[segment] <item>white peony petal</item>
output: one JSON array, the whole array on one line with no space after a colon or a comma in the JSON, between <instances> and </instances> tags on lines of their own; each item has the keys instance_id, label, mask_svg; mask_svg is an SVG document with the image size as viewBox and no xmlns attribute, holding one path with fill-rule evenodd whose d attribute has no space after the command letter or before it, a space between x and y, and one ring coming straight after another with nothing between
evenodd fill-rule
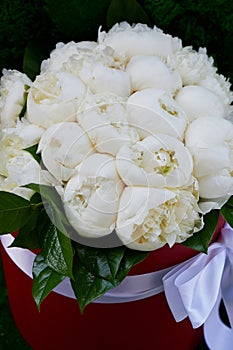
<instances>
[{"instance_id":1,"label":"white peony petal","mask_svg":"<svg viewBox=\"0 0 233 350\"><path fill-rule=\"evenodd\" d=\"M83 161L77 168L77 174L69 180L66 186L63 199L66 214L70 223L77 231L81 236L88 237L100 237L111 233L114 229L119 202L119 198L124 186L117 173L115 163L115 159L109 155L96 153L90 156Z\"/></svg>"},{"instance_id":2,"label":"white peony petal","mask_svg":"<svg viewBox=\"0 0 233 350\"><path fill-rule=\"evenodd\" d=\"M41 170L40 166L37 162L28 152L24 151L22 151L22 153L14 157L10 158L7 165L8 177L15 180L13 181L19 186L23 186L27 184L34 183L40 184L42 182L41 179Z\"/></svg>"},{"instance_id":3,"label":"white peony petal","mask_svg":"<svg viewBox=\"0 0 233 350\"><path fill-rule=\"evenodd\" d=\"M61 72L57 73L47 73L38 76L32 85L29 92L27 102L27 119L33 124L46 128L56 123L64 121L75 121L78 107L85 96L86 92L86 86L76 77L68 72Z\"/></svg>"},{"instance_id":4,"label":"white peony petal","mask_svg":"<svg viewBox=\"0 0 233 350\"><path fill-rule=\"evenodd\" d=\"M163 89L169 93L173 93L177 90L181 89L182 85L181 77L177 71L172 72L168 67L159 57L155 56L146 56L143 55L139 56L133 56L130 60L126 67L126 72L130 75L131 79L131 92L142 90L148 88L152 88Z\"/></svg>"},{"instance_id":5,"label":"white peony petal","mask_svg":"<svg viewBox=\"0 0 233 350\"><path fill-rule=\"evenodd\" d=\"M112 93L122 97L130 95L131 87L130 77L128 73L122 70L107 67L102 64L97 64L93 66L90 65L89 69L84 69L80 70L79 75L82 80L90 89L94 93Z\"/></svg>"},{"instance_id":6,"label":"white peony petal","mask_svg":"<svg viewBox=\"0 0 233 350\"><path fill-rule=\"evenodd\" d=\"M38 143L45 130L45 129L34 124L30 124L25 118L22 118L22 119L18 121L16 127L14 131L19 137L22 141L22 146L23 148L27 148L34 145Z\"/></svg>"},{"instance_id":7,"label":"white peony petal","mask_svg":"<svg viewBox=\"0 0 233 350\"><path fill-rule=\"evenodd\" d=\"M193 156L194 164L194 175L197 179L199 184L199 192L201 199L213 199L213 202L217 203L221 202L221 198L233 194L233 141L233 125L230 121L223 119L216 119L208 117L210 118L199 118L192 122L187 128L185 140L185 144ZM205 205L203 210L208 210L208 206Z\"/></svg>"},{"instance_id":8,"label":"white peony petal","mask_svg":"<svg viewBox=\"0 0 233 350\"><path fill-rule=\"evenodd\" d=\"M16 121L20 114L24 105L26 97L26 86L30 86L32 82L26 75L15 70L8 70L4 69L3 72L0 83L0 123L2 128L15 127Z\"/></svg>"},{"instance_id":9,"label":"white peony petal","mask_svg":"<svg viewBox=\"0 0 233 350\"><path fill-rule=\"evenodd\" d=\"M187 148L185 148L182 142L168 135L158 134L159 135L150 136L139 142L131 146L126 145L121 148L116 157L117 168L120 175L124 182L128 185L148 186L157 187L178 187L190 185L193 181L192 177L193 165L192 158Z\"/></svg>"},{"instance_id":10,"label":"white peony petal","mask_svg":"<svg viewBox=\"0 0 233 350\"><path fill-rule=\"evenodd\" d=\"M187 121L185 112L181 108L173 98L163 90L151 88L148 88L133 94L129 97L127 105L128 116L129 124L137 130L141 138L154 134L163 133L178 138L182 139L185 131Z\"/></svg>"},{"instance_id":11,"label":"white peony petal","mask_svg":"<svg viewBox=\"0 0 233 350\"><path fill-rule=\"evenodd\" d=\"M215 74L215 69L213 65L214 61L212 57L208 57L207 53L205 48L199 48L198 52L193 49L192 46L187 46L176 52L172 54L167 57L167 62L168 66L172 69L178 70L182 78L183 85L199 85L202 80L211 75Z\"/></svg>"},{"instance_id":12,"label":"white peony petal","mask_svg":"<svg viewBox=\"0 0 233 350\"><path fill-rule=\"evenodd\" d=\"M193 154L194 160L194 176L199 177L197 178L211 174L213 174L224 168L230 168L231 164L231 162L228 147L227 147L223 145L223 146L212 147L211 149L205 148L190 150Z\"/></svg>"},{"instance_id":13,"label":"white peony petal","mask_svg":"<svg viewBox=\"0 0 233 350\"><path fill-rule=\"evenodd\" d=\"M22 197L27 200L31 200L30 199L34 193L34 191L30 190L30 189L18 186L18 185L13 179L7 178L0 176L0 190L16 194L17 195Z\"/></svg>"},{"instance_id":14,"label":"white peony petal","mask_svg":"<svg viewBox=\"0 0 233 350\"><path fill-rule=\"evenodd\" d=\"M157 27L151 28L144 24L138 24L131 26L127 22L122 22L113 26L108 33L99 31L98 42L103 43L111 47L115 50L115 55L119 54L125 54L129 59L133 56L140 55L155 55L164 58L169 54L176 51L181 48L181 43L180 39L172 37L171 35L165 34L159 29Z\"/></svg>"},{"instance_id":15,"label":"white peony petal","mask_svg":"<svg viewBox=\"0 0 233 350\"><path fill-rule=\"evenodd\" d=\"M47 59L42 61L41 68L41 73L47 72L58 71L64 70L64 64L69 60L71 56L76 55L80 53L80 51L84 50L88 52L92 52L92 50L94 50L97 45L97 43L92 41L88 41L76 42L71 41L66 44L62 43L61 42L56 44L56 48L50 53L50 58Z\"/></svg>"},{"instance_id":16,"label":"white peony petal","mask_svg":"<svg viewBox=\"0 0 233 350\"><path fill-rule=\"evenodd\" d=\"M119 237L125 245L132 249L139 250L150 251L161 248L167 243L171 246L176 242L181 242L189 237L196 231L202 229L203 223L198 211L197 201L191 192L183 190L177 192L165 189L138 187L126 187L121 197L117 221L116 232Z\"/></svg>"},{"instance_id":17,"label":"white peony petal","mask_svg":"<svg viewBox=\"0 0 233 350\"><path fill-rule=\"evenodd\" d=\"M192 121L198 118L208 117L217 118L223 118L225 113L225 109L223 104L220 99L215 93L208 89L204 87L200 86L189 85L182 88L177 94L175 98L176 102L181 106L187 115L188 119Z\"/></svg>"},{"instance_id":18,"label":"white peony petal","mask_svg":"<svg viewBox=\"0 0 233 350\"><path fill-rule=\"evenodd\" d=\"M65 122L63 123L58 123L48 128L42 136L39 144L38 151L41 152L43 163L52 175L59 181L67 181L73 174L77 165L80 164L83 159L94 152L94 150L90 141L84 130L76 123L72 122Z\"/></svg>"},{"instance_id":19,"label":"white peony petal","mask_svg":"<svg viewBox=\"0 0 233 350\"><path fill-rule=\"evenodd\" d=\"M224 144L225 140L228 141L232 140L233 134L233 125L230 121L223 119L214 119L209 117L207 118L201 118L194 121L188 126L185 136L185 144L190 150L200 148L200 149L213 148L217 146L221 146Z\"/></svg>"},{"instance_id":20,"label":"white peony petal","mask_svg":"<svg viewBox=\"0 0 233 350\"><path fill-rule=\"evenodd\" d=\"M221 209L224 204L229 200L230 196L228 194L228 196L216 198L200 200L198 204L199 207L201 211L201 213L205 215L206 214L212 210L217 209Z\"/></svg>"},{"instance_id":21,"label":"white peony petal","mask_svg":"<svg viewBox=\"0 0 233 350\"><path fill-rule=\"evenodd\" d=\"M199 185L199 189L200 197L205 198L211 199L212 198L217 199L215 198L233 195L233 177L231 173L226 169L214 173L208 176L205 176L198 179Z\"/></svg>"},{"instance_id":22,"label":"white peony petal","mask_svg":"<svg viewBox=\"0 0 233 350\"><path fill-rule=\"evenodd\" d=\"M92 95L82 105L77 117L79 123L87 133L98 152L103 153L108 153L114 155L117 153L123 144L128 144L133 143L139 140L139 137L137 133L134 129L129 127L126 112L126 105L125 100L115 95L107 94L98 94Z\"/></svg>"}]
</instances>

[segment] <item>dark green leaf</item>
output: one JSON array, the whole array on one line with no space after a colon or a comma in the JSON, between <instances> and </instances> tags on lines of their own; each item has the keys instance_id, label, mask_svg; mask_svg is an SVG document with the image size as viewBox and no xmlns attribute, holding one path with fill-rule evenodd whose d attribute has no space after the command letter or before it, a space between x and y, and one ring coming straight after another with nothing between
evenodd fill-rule
<instances>
[{"instance_id":1,"label":"dark green leaf","mask_svg":"<svg viewBox=\"0 0 233 350\"><path fill-rule=\"evenodd\" d=\"M81 312L83 312L84 308L91 302L102 295L110 289L114 288L114 284L103 278L97 276L88 270L85 266L81 265L79 259L76 257L74 260L74 267L73 272L74 280L71 281L71 284L78 302L79 306Z\"/></svg>"},{"instance_id":2,"label":"dark green leaf","mask_svg":"<svg viewBox=\"0 0 233 350\"><path fill-rule=\"evenodd\" d=\"M25 85L25 90L23 98L24 96L24 102L23 106L19 115L19 116L20 121L24 116L26 112L27 106L27 92L26 92L29 88L29 86Z\"/></svg>"},{"instance_id":3,"label":"dark green leaf","mask_svg":"<svg viewBox=\"0 0 233 350\"><path fill-rule=\"evenodd\" d=\"M41 158L40 154L37 154L37 152L38 144L37 144L35 145L34 145L25 149L24 150L30 153L36 161L40 164L41 162Z\"/></svg>"},{"instance_id":4,"label":"dark green leaf","mask_svg":"<svg viewBox=\"0 0 233 350\"><path fill-rule=\"evenodd\" d=\"M30 199L30 203L33 204L42 204L42 200L40 194L38 193L34 193L32 197Z\"/></svg>"},{"instance_id":5,"label":"dark green leaf","mask_svg":"<svg viewBox=\"0 0 233 350\"><path fill-rule=\"evenodd\" d=\"M110 5L107 14L107 28L111 28L114 24L119 22L126 21L131 24L136 23L142 23L150 25L151 23L149 18L147 14L141 6L136 0L113 0Z\"/></svg>"},{"instance_id":6,"label":"dark green leaf","mask_svg":"<svg viewBox=\"0 0 233 350\"><path fill-rule=\"evenodd\" d=\"M36 249L41 248L41 240L43 240L43 236L39 230L40 226L49 221L49 219L46 213L44 215L44 210L42 200L40 194L34 193L30 200L32 212L30 219L26 224L19 229L16 237L11 246L14 247L18 247L32 249Z\"/></svg>"},{"instance_id":7,"label":"dark green leaf","mask_svg":"<svg viewBox=\"0 0 233 350\"><path fill-rule=\"evenodd\" d=\"M11 232L15 231L25 225L25 224L30 218L32 214L31 203L25 199L15 194L7 192L0 191L0 233L4 233Z\"/></svg>"},{"instance_id":8,"label":"dark green leaf","mask_svg":"<svg viewBox=\"0 0 233 350\"><path fill-rule=\"evenodd\" d=\"M57 221L53 221L53 223L57 226L58 226L59 230L63 231L63 225L60 225L61 221L65 224L69 225L69 224L65 215L63 205L60 197L55 188L50 186L34 184L29 184L24 186L24 187L29 188L40 194L44 202L45 207L47 206L46 202L49 203L54 210L55 215L51 218L49 219L54 220L58 219Z\"/></svg>"},{"instance_id":9,"label":"dark green leaf","mask_svg":"<svg viewBox=\"0 0 233 350\"><path fill-rule=\"evenodd\" d=\"M233 207L230 203L230 205L225 205L221 208L220 212L221 214L224 218L229 224L232 228L233 226Z\"/></svg>"},{"instance_id":10,"label":"dark green leaf","mask_svg":"<svg viewBox=\"0 0 233 350\"><path fill-rule=\"evenodd\" d=\"M182 244L200 252L202 252L206 253L209 245L214 233L217 226L219 214L219 210L213 210L205 215L204 216L204 225L203 229L196 233L188 239L182 243Z\"/></svg>"},{"instance_id":11,"label":"dark green leaf","mask_svg":"<svg viewBox=\"0 0 233 350\"><path fill-rule=\"evenodd\" d=\"M118 269L116 277L120 281L124 279L130 270L132 266L133 266L139 263L145 259L150 253L148 252L138 251L126 248L125 247L125 252Z\"/></svg>"},{"instance_id":12,"label":"dark green leaf","mask_svg":"<svg viewBox=\"0 0 233 350\"><path fill-rule=\"evenodd\" d=\"M64 275L68 276L73 279L72 271L73 259L73 251L70 238L62 232L61 232L51 221L47 227L47 231L44 234L43 255L48 266L58 273Z\"/></svg>"},{"instance_id":13,"label":"dark green leaf","mask_svg":"<svg viewBox=\"0 0 233 350\"><path fill-rule=\"evenodd\" d=\"M81 312L91 302L102 295L107 291L115 287L120 284L122 280L126 277L131 267L145 258L149 253L130 250L124 246L108 249L87 247L76 243L74 243L76 253L73 268L74 281L71 282L76 296L78 300Z\"/></svg>"},{"instance_id":14,"label":"dark green leaf","mask_svg":"<svg viewBox=\"0 0 233 350\"><path fill-rule=\"evenodd\" d=\"M24 186L31 189L32 189L38 193L40 193L42 198L44 198L44 202L46 211L45 217L45 221L40 221L38 229L38 243L39 245L39 240L42 241L41 237L43 234L43 254L47 264L58 273L68 276L72 278L72 273L73 251L70 238L68 237L66 229L63 224L62 218L66 219L62 211L62 205L60 197L53 187L35 184L31 184ZM31 212L33 212L44 203L38 203L33 205L29 203ZM23 237L25 237L26 233L23 229ZM37 199L35 195L33 199ZM33 236L36 232L32 232ZM46 203L47 200L50 204Z\"/></svg>"},{"instance_id":15,"label":"dark green leaf","mask_svg":"<svg viewBox=\"0 0 233 350\"><path fill-rule=\"evenodd\" d=\"M33 271L33 285L32 292L33 296L39 310L42 302L55 287L66 278L62 275L56 272L47 265L43 256L44 255L38 254L40 255L37 255L34 261L33 268L32 273Z\"/></svg>"},{"instance_id":16,"label":"dark green leaf","mask_svg":"<svg viewBox=\"0 0 233 350\"><path fill-rule=\"evenodd\" d=\"M109 249L95 248L90 247L79 244L76 244L76 248L79 260L81 264L87 268L87 270L91 272L95 275L106 279L113 283L118 278L122 279L120 278L122 272L125 278L124 272L126 271L128 272L132 266L141 261L148 255L148 253L137 251L131 250L123 246L113 248Z\"/></svg>"},{"instance_id":17,"label":"dark green leaf","mask_svg":"<svg viewBox=\"0 0 233 350\"><path fill-rule=\"evenodd\" d=\"M103 0L99 1L93 0L70 0L67 7L67 1L63 0L46 0L48 12L57 29L64 35L70 39L76 40L96 40L97 35L99 26L104 25L106 17L107 10L111 0Z\"/></svg>"},{"instance_id":18,"label":"dark green leaf","mask_svg":"<svg viewBox=\"0 0 233 350\"><path fill-rule=\"evenodd\" d=\"M233 207L233 196L231 196L229 200L228 199L227 203L224 203L226 204L222 207L227 206Z\"/></svg>"},{"instance_id":19,"label":"dark green leaf","mask_svg":"<svg viewBox=\"0 0 233 350\"><path fill-rule=\"evenodd\" d=\"M23 69L26 74L33 80L34 80L36 76L40 73L40 67L42 60L48 57L51 48L50 48L46 42L46 41L41 42L36 40L31 40L25 50L23 61Z\"/></svg>"},{"instance_id":20,"label":"dark green leaf","mask_svg":"<svg viewBox=\"0 0 233 350\"><path fill-rule=\"evenodd\" d=\"M31 216L29 221L22 227L20 228L16 237L11 245L11 247L18 247L32 249L36 249L40 248L39 237L37 227L38 223L38 219L40 211L39 210L35 210Z\"/></svg>"}]
</instances>

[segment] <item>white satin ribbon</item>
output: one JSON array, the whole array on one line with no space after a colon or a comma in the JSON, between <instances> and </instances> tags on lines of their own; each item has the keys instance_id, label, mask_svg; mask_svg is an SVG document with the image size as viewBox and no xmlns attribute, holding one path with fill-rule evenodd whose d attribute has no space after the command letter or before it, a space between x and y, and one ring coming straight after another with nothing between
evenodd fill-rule
<instances>
[{"instance_id":1,"label":"white satin ribbon","mask_svg":"<svg viewBox=\"0 0 233 350\"><path fill-rule=\"evenodd\" d=\"M165 293L168 303L175 319L179 322L188 316L194 328L200 327L207 319L217 303L219 296L223 298L232 327L233 325L233 230L228 226L222 229L220 238L218 242L211 244L208 250L208 254L200 254L180 264L165 275L163 278Z\"/></svg>"},{"instance_id":2,"label":"white satin ribbon","mask_svg":"<svg viewBox=\"0 0 233 350\"><path fill-rule=\"evenodd\" d=\"M225 225L221 232L220 239L209 247L208 254L199 254L192 258L177 266L165 275L163 279L165 294L170 308L176 321L179 322L188 316L194 329L204 324L204 334L206 342L211 350L232 350L233 346L233 230L229 225ZM220 318L219 313L219 308L221 300L223 300L227 313L231 327L227 327Z\"/></svg>"},{"instance_id":3,"label":"white satin ribbon","mask_svg":"<svg viewBox=\"0 0 233 350\"><path fill-rule=\"evenodd\" d=\"M156 295L164 290L162 280L163 276L173 268L172 267L151 273L134 276L128 276L123 280L121 284L94 301L97 303L120 303L134 301L147 298L148 297ZM12 261L28 276L32 279L32 267L36 255L29 250L14 247L8 248L15 238L10 234L0 236L3 247ZM70 279L67 278L57 286L53 291L64 296L71 298L76 298L70 283Z\"/></svg>"},{"instance_id":4,"label":"white satin ribbon","mask_svg":"<svg viewBox=\"0 0 233 350\"><path fill-rule=\"evenodd\" d=\"M182 263L167 269L162 270L142 275L132 276L127 276L119 286L106 293L94 302L101 303L118 303L134 301L142 299L158 294L164 290L170 308L177 323L188 316L194 328L199 327L204 324L204 333L207 344L211 350L232 350L233 346L233 230L229 225L225 225L221 232L220 239L209 247L208 254L199 254L192 258ZM32 267L35 256L32 252L25 249L17 248L7 248L12 242L14 238L10 235L3 235L1 238L2 244L8 255L19 268L30 277L32 278ZM55 292L70 298L75 298L75 297L68 278L53 290ZM219 304L222 299L225 305L231 326L229 329L221 320L219 316Z\"/></svg>"}]
</instances>

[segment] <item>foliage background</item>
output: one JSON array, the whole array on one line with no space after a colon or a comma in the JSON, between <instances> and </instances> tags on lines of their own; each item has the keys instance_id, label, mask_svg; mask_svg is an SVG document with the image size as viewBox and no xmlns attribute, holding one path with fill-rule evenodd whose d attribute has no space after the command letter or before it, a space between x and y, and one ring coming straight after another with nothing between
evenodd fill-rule
<instances>
[{"instance_id":1,"label":"foliage background","mask_svg":"<svg viewBox=\"0 0 233 350\"><path fill-rule=\"evenodd\" d=\"M189 0L111 0L72 0L68 1L62 0L0 0L0 72L3 68L23 70L23 58L26 47L31 47L35 42L41 47L37 51L38 61L43 57L47 57L48 53L58 41L66 42L72 40L76 41L85 40L96 40L97 32L100 25L107 29L114 23L118 21L127 20L131 23L139 21L155 24L166 32L181 38L184 45L192 45L196 50L200 47L207 47L208 54L214 57L216 65L221 73L227 77L233 82L233 52L232 47L233 25L233 2L229 0L199 0L195 1Z\"/></svg>"},{"instance_id":2,"label":"foliage background","mask_svg":"<svg viewBox=\"0 0 233 350\"><path fill-rule=\"evenodd\" d=\"M206 46L208 55L213 56L219 72L229 78L233 84L233 52L232 48L233 28L233 2L229 0L199 0L195 1L191 0L75 0L68 1L62 0L0 0L0 73L3 68L25 71L33 78L38 70L40 62L43 58L46 58L57 42L64 41L96 40L98 28L101 24L104 29L109 29L114 23L125 20L131 23L140 22L158 26L166 32L182 39L184 45L192 45L194 49ZM23 349L30 349L23 340L15 327L9 310L6 291L2 271L0 267L0 350ZM199 349L206 349L205 344L201 344Z\"/></svg>"}]
</instances>

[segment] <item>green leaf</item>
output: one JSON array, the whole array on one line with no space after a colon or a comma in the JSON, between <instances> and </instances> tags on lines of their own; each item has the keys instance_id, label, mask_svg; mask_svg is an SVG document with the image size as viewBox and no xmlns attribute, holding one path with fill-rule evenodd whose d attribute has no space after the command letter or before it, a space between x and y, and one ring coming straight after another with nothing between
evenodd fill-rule
<instances>
[{"instance_id":1,"label":"green leaf","mask_svg":"<svg viewBox=\"0 0 233 350\"><path fill-rule=\"evenodd\" d=\"M36 249L40 248L40 245L38 232L37 228L38 224L38 219L40 211L39 210L35 210L31 216L29 221L22 227L20 228L16 237L10 247L18 247L32 249Z\"/></svg>"},{"instance_id":2,"label":"green leaf","mask_svg":"<svg viewBox=\"0 0 233 350\"><path fill-rule=\"evenodd\" d=\"M86 266L81 265L79 266L80 262L76 257L74 260L74 265L77 267L73 271L74 278L71 282L72 287L78 302L81 313L83 312L85 307L91 302L113 288L115 286L110 282L100 277L96 276L85 267Z\"/></svg>"},{"instance_id":3,"label":"green leaf","mask_svg":"<svg viewBox=\"0 0 233 350\"><path fill-rule=\"evenodd\" d=\"M24 98L24 102L23 106L19 115L19 119L21 120L24 116L26 112L27 106L27 91L29 88L29 86L27 85L25 85L25 90L23 98Z\"/></svg>"},{"instance_id":4,"label":"green leaf","mask_svg":"<svg viewBox=\"0 0 233 350\"><path fill-rule=\"evenodd\" d=\"M11 232L15 231L22 227L30 218L32 214L31 203L25 199L15 194L7 192L0 191L0 233L4 233Z\"/></svg>"},{"instance_id":5,"label":"green leaf","mask_svg":"<svg viewBox=\"0 0 233 350\"><path fill-rule=\"evenodd\" d=\"M62 232L51 222L49 222L46 230L44 233L44 238L43 249L42 253L48 266L58 273L69 277L73 278L72 270L73 260L73 250L70 238Z\"/></svg>"},{"instance_id":6,"label":"green leaf","mask_svg":"<svg viewBox=\"0 0 233 350\"><path fill-rule=\"evenodd\" d=\"M47 9L50 16L56 27L60 32L71 40L96 40L97 35L99 26L105 25L106 15L108 7L112 0L103 0L99 1L93 0L70 0L67 7L67 1L63 0L47 0Z\"/></svg>"},{"instance_id":7,"label":"green leaf","mask_svg":"<svg viewBox=\"0 0 233 350\"><path fill-rule=\"evenodd\" d=\"M76 251L73 268L74 281L71 282L73 289L78 301L81 313L87 305L94 300L104 294L104 293L120 284L122 280L126 277L131 267L145 258L149 254L146 252L133 251L124 246L108 249L87 247L73 242Z\"/></svg>"},{"instance_id":8,"label":"green leaf","mask_svg":"<svg viewBox=\"0 0 233 350\"><path fill-rule=\"evenodd\" d=\"M125 248L125 252L118 269L117 274L116 276L118 280L122 281L126 276L132 267L137 264L144 260L150 253L151 252L146 252L133 250L131 249Z\"/></svg>"},{"instance_id":9,"label":"green leaf","mask_svg":"<svg viewBox=\"0 0 233 350\"><path fill-rule=\"evenodd\" d=\"M36 161L40 164L41 162L41 158L40 154L37 154L37 152L38 144L34 145L23 150L26 151L31 154Z\"/></svg>"},{"instance_id":10,"label":"green leaf","mask_svg":"<svg viewBox=\"0 0 233 350\"><path fill-rule=\"evenodd\" d=\"M40 306L42 302L57 285L65 279L65 276L62 275L56 272L47 265L43 256L44 255L38 254L40 255L37 255L34 261L33 268L32 273L33 271L33 284L32 293L35 301L39 310L40 310Z\"/></svg>"},{"instance_id":11,"label":"green leaf","mask_svg":"<svg viewBox=\"0 0 233 350\"><path fill-rule=\"evenodd\" d=\"M86 246L80 244L76 244L76 248L79 260L82 265L89 271L94 275L108 280L112 283L114 283L114 280L122 259L123 259L125 249L121 247L117 248L113 248L109 250L107 249L102 249L94 248Z\"/></svg>"},{"instance_id":12,"label":"green leaf","mask_svg":"<svg viewBox=\"0 0 233 350\"><path fill-rule=\"evenodd\" d=\"M228 199L227 203L224 203L226 204L222 207L227 206L233 207L233 196L231 196L229 200Z\"/></svg>"},{"instance_id":13,"label":"green leaf","mask_svg":"<svg viewBox=\"0 0 233 350\"><path fill-rule=\"evenodd\" d=\"M39 41L35 39L31 41L30 41L24 52L23 65L23 70L33 81L40 72L40 67L42 60L48 57L51 50L51 48L46 41Z\"/></svg>"},{"instance_id":14,"label":"green leaf","mask_svg":"<svg viewBox=\"0 0 233 350\"><path fill-rule=\"evenodd\" d=\"M30 199L30 203L34 205L36 204L39 205L37 204L42 204L42 200L40 194L38 193L34 193Z\"/></svg>"},{"instance_id":15,"label":"green leaf","mask_svg":"<svg viewBox=\"0 0 233 350\"><path fill-rule=\"evenodd\" d=\"M223 206L220 211L221 214L231 227L233 227L233 206L230 204L233 202L230 202L229 206L228 203Z\"/></svg>"},{"instance_id":16,"label":"green leaf","mask_svg":"<svg viewBox=\"0 0 233 350\"><path fill-rule=\"evenodd\" d=\"M31 189L40 194L44 202L45 207L47 206L46 202L48 202L54 210L55 214L51 219L56 220L57 218L57 221L53 221L54 224L62 231L63 231L64 227L61 223L61 222L67 225L69 225L69 223L65 215L63 205L60 197L55 188L50 186L44 185L33 184L29 184L24 186L25 187ZM66 233L66 231L63 232Z\"/></svg>"},{"instance_id":17,"label":"green leaf","mask_svg":"<svg viewBox=\"0 0 233 350\"><path fill-rule=\"evenodd\" d=\"M147 14L140 4L135 0L112 0L112 1L108 9L107 16L107 28L111 28L115 23L119 22L126 21L131 24L136 23L142 23L150 25L152 23L151 22Z\"/></svg>"},{"instance_id":18,"label":"green leaf","mask_svg":"<svg viewBox=\"0 0 233 350\"><path fill-rule=\"evenodd\" d=\"M67 220L63 212L63 208L60 197L56 190L52 187L43 185L31 184L24 186L31 189L40 194L45 201L31 206L34 210L39 206L44 204L46 215L44 212L44 220L40 220L38 229L38 238L41 243L43 243L43 254L47 265L55 271L59 273L73 278L72 272L73 256L73 250L70 238L67 233L64 223L64 220L67 224ZM36 197L34 194L34 200ZM33 235L36 232L32 232Z\"/></svg>"},{"instance_id":19,"label":"green leaf","mask_svg":"<svg viewBox=\"0 0 233 350\"><path fill-rule=\"evenodd\" d=\"M200 252L202 252L206 253L209 245L217 226L219 214L219 210L213 210L205 215L204 216L204 225L203 229L196 233L185 241L182 244Z\"/></svg>"},{"instance_id":20,"label":"green leaf","mask_svg":"<svg viewBox=\"0 0 233 350\"><path fill-rule=\"evenodd\" d=\"M16 237L11 246L14 247L18 247L32 249L38 249L42 247L43 238L44 234L44 228L46 223L50 221L45 211L41 197L39 193L35 193L30 199L32 213L29 220L26 224L19 229Z\"/></svg>"}]
</instances>

